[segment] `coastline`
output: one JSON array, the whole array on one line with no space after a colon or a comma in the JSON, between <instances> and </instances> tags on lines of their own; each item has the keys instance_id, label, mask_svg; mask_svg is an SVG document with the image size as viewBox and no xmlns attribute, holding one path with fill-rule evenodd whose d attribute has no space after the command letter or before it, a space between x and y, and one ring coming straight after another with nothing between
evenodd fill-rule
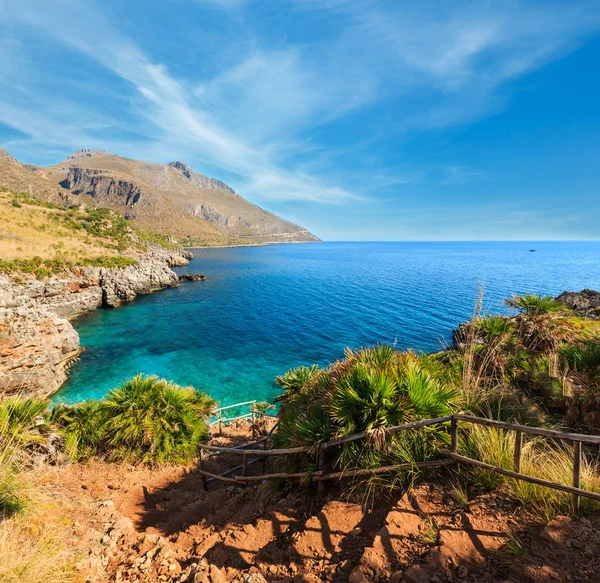
<instances>
[{"instance_id":1,"label":"coastline","mask_svg":"<svg viewBox=\"0 0 600 583\"><path fill-rule=\"evenodd\" d=\"M82 352L79 335L70 321L84 314L100 308L113 308L130 301L139 295L146 295L158 290L180 286L181 282L172 267L188 265L193 256L192 249L251 247L296 243L312 243L321 241L272 241L268 242L217 246L189 247L179 251L170 250L156 244L150 244L146 253L136 257L138 264L120 268L76 267L42 281L35 279L21 280L17 277L0 276L0 397L15 394L23 396L45 398L52 396L63 386L68 377L68 371Z\"/></svg>"},{"instance_id":2,"label":"coastline","mask_svg":"<svg viewBox=\"0 0 600 583\"><path fill-rule=\"evenodd\" d=\"M218 245L192 246L185 246L185 250L206 249L218 249L227 248L250 247L263 247L275 245L307 244L322 243L326 241L320 240L306 241L272 241L261 243L248 243L240 244Z\"/></svg>"},{"instance_id":3,"label":"coastline","mask_svg":"<svg viewBox=\"0 0 600 583\"><path fill-rule=\"evenodd\" d=\"M58 276L53 276L44 281L29 279L23 281L7 276L0 277L0 396L15 394L45 398L57 392L67 379L67 371L81 353L79 336L70 321L82 314L102 307L111 308L158 290L180 285L178 275L170 268L188 264L193 254L187 251L172 251L154 244L138 259L138 264L122 268L106 268L88 267L74 268Z\"/></svg>"}]
</instances>

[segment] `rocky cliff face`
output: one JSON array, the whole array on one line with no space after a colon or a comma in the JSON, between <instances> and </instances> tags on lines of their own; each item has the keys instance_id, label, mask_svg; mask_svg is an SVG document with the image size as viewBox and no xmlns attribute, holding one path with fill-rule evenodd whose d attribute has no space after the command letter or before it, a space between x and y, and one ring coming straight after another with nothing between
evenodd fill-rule
<instances>
[{"instance_id":1,"label":"rocky cliff face","mask_svg":"<svg viewBox=\"0 0 600 583\"><path fill-rule=\"evenodd\" d=\"M596 319L600 318L600 292L588 289L585 289L579 292L570 292L566 291L559 295L556 299L571 308L577 315Z\"/></svg>"},{"instance_id":2,"label":"rocky cliff face","mask_svg":"<svg viewBox=\"0 0 600 583\"><path fill-rule=\"evenodd\" d=\"M101 306L115 307L140 295L160 289L179 285L178 277L169 267L187 264L192 255L186 252L172 252L157 246L152 246L138 264L124 269L90 268L77 268L62 277L52 277L45 281L29 280L22 283L17 283L5 276L0 278L0 394L20 393L40 397L46 397L54 393L66 381L66 372L80 352L79 337L68 319Z\"/></svg>"},{"instance_id":3,"label":"rocky cliff face","mask_svg":"<svg viewBox=\"0 0 600 583\"><path fill-rule=\"evenodd\" d=\"M130 181L116 177L101 170L87 169L76 166L69 167L68 175L60 185L76 194L85 194L90 196L95 199L114 198L118 199L123 204L130 207L138 204L149 205L150 201L143 198L141 186Z\"/></svg>"},{"instance_id":4,"label":"rocky cliff face","mask_svg":"<svg viewBox=\"0 0 600 583\"><path fill-rule=\"evenodd\" d=\"M206 176L195 171L183 162L179 161L167 163L167 165L178 170L189 180L191 184L201 189L210 190L224 190L229 192L232 194L239 196L232 188L225 183L217 179Z\"/></svg>"}]
</instances>

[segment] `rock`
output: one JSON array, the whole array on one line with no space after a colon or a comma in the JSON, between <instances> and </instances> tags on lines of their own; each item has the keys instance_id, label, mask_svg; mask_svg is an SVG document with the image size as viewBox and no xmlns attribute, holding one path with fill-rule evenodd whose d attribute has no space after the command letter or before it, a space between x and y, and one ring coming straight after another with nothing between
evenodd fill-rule
<instances>
[{"instance_id":1,"label":"rock","mask_svg":"<svg viewBox=\"0 0 600 583\"><path fill-rule=\"evenodd\" d=\"M267 583L267 580L259 573L251 573L253 574L245 575L244 578L244 583Z\"/></svg>"},{"instance_id":2,"label":"rock","mask_svg":"<svg viewBox=\"0 0 600 583\"><path fill-rule=\"evenodd\" d=\"M424 563L417 564L412 566L406 571L402 580L405 583L431 583L436 580L439 581L439 573L443 571L444 560L439 550L436 549L429 552Z\"/></svg>"},{"instance_id":3,"label":"rock","mask_svg":"<svg viewBox=\"0 0 600 583\"><path fill-rule=\"evenodd\" d=\"M219 569L215 564L211 564L209 568L210 578L211 583L226 583L226 578L224 574L221 569Z\"/></svg>"},{"instance_id":4,"label":"rock","mask_svg":"<svg viewBox=\"0 0 600 583\"><path fill-rule=\"evenodd\" d=\"M209 574L205 571L197 571L194 576L193 583L211 583L211 580Z\"/></svg>"},{"instance_id":5,"label":"rock","mask_svg":"<svg viewBox=\"0 0 600 583\"><path fill-rule=\"evenodd\" d=\"M206 279L206 276L205 276L201 274L180 274L178 277L179 281L184 281L188 282L204 280Z\"/></svg>"},{"instance_id":6,"label":"rock","mask_svg":"<svg viewBox=\"0 0 600 583\"><path fill-rule=\"evenodd\" d=\"M443 529L440 531L441 559L442 564L447 563L449 559L454 564L465 567L475 567L483 563L483 557L474 544L472 539L467 532L460 530L451 530Z\"/></svg>"},{"instance_id":7,"label":"rock","mask_svg":"<svg viewBox=\"0 0 600 583\"><path fill-rule=\"evenodd\" d=\"M563 516L558 516L547 524L541 534L541 538L551 543L558 545L564 545L569 542L572 526L573 528L573 522L571 518Z\"/></svg>"},{"instance_id":8,"label":"rock","mask_svg":"<svg viewBox=\"0 0 600 583\"><path fill-rule=\"evenodd\" d=\"M66 372L80 353L79 336L68 319L101 306L114 307L139 295L163 288L178 286L180 281L171 266L188 264L192 255L185 251L171 251L157 245L149 245L145 254L138 258L138 264L122 268L105 268L91 267L73 268L60 277L52 276L45 281L29 280L18 282L6 276L0 276L0 396L18 392L23 395L45 398L55 393L66 380Z\"/></svg>"},{"instance_id":9,"label":"rock","mask_svg":"<svg viewBox=\"0 0 600 583\"><path fill-rule=\"evenodd\" d=\"M564 292L555 298L556 300L562 302L575 312L577 315L594 319L598 319L600 316L600 292L588 289L585 289L579 292Z\"/></svg>"},{"instance_id":10,"label":"rock","mask_svg":"<svg viewBox=\"0 0 600 583\"><path fill-rule=\"evenodd\" d=\"M307 573L308 574L303 574L295 576L293 579L293 583L322 583L322 580L320 578L313 574Z\"/></svg>"},{"instance_id":11,"label":"rock","mask_svg":"<svg viewBox=\"0 0 600 583\"><path fill-rule=\"evenodd\" d=\"M113 527L113 533L122 533L135 529L132 520L127 517L123 517L116 522Z\"/></svg>"}]
</instances>

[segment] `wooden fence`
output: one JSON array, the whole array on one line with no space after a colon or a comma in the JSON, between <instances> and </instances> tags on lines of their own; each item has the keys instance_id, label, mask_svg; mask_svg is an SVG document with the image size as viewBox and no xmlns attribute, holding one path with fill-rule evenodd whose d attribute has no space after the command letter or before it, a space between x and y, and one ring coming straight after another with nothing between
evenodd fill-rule
<instances>
[{"instance_id":1,"label":"wooden fence","mask_svg":"<svg viewBox=\"0 0 600 583\"><path fill-rule=\"evenodd\" d=\"M572 494L573 510L576 514L579 510L580 495L600 501L600 493L585 490L580 487L582 444L600 446L600 436L595 436L551 430L504 422L467 415L456 414L448 416L417 421L385 429L390 433L413 430L436 425L444 425L450 431L451 450L439 449L444 458L424 462L408 463L365 469L353 469L335 472L327 471L327 453L329 449L368 438L368 434L364 432L323 443L315 447L300 447L281 449L268 449L267 445L276 427L271 430L268 435L260 440L240 446L228 447L200 445L201 453L199 472L203 477L203 486L207 487L207 478L239 484L270 479L305 478L320 483L327 480L408 470L447 466L455 464L470 464L517 480L521 480ZM573 476L572 485L560 484L521 473L521 455L524 435L540 436L557 440L570 441L573 445ZM473 424L504 429L516 432L512 471L458 454L459 423ZM319 468L311 473L304 472L292 473L283 472L264 474L264 461L266 457L305 454L316 454ZM221 474L209 473L203 466L203 461L209 457L224 454L242 456L242 463ZM259 461L263 461L263 472L259 475L247 476L248 466ZM241 469L241 475L229 476ZM249 456L259 456L249 461ZM261 449L255 448L259 444L263 444Z\"/></svg>"}]
</instances>

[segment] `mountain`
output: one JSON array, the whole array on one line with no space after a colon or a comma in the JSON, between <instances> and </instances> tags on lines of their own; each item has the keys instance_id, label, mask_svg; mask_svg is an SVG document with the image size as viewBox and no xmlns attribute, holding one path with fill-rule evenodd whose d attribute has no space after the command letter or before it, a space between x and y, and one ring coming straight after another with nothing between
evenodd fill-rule
<instances>
[{"instance_id":1,"label":"mountain","mask_svg":"<svg viewBox=\"0 0 600 583\"><path fill-rule=\"evenodd\" d=\"M41 168L30 167L31 172L37 172L61 189L93 205L111 208L145 228L157 232L174 235L195 244L229 244L319 241L317 237L302 227L285 220L249 202L222 181L202 175L180 161L158 164L124 158L102 150L81 149L75 152L57 165Z\"/></svg>"}]
</instances>

